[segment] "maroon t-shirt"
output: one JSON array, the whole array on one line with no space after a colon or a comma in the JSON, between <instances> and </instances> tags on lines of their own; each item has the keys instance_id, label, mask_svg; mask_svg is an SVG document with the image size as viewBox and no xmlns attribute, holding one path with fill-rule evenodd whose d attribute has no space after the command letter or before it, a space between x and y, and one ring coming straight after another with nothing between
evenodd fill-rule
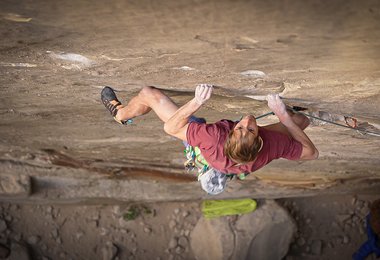
<instances>
[{"instance_id":1,"label":"maroon t-shirt","mask_svg":"<svg viewBox=\"0 0 380 260\"><path fill-rule=\"evenodd\" d=\"M238 166L233 166L237 164L224 154L224 144L230 132L237 123L227 120L222 120L215 123L210 124L191 122L187 130L187 141L190 145L199 147L204 158L212 167L224 173L232 174L247 173L253 172L261 168L273 160L280 158L285 158L291 160L297 160L300 158L302 151L302 147L301 143L284 134L259 127L259 135L263 140L263 146L256 159L254 162Z\"/></svg>"}]
</instances>

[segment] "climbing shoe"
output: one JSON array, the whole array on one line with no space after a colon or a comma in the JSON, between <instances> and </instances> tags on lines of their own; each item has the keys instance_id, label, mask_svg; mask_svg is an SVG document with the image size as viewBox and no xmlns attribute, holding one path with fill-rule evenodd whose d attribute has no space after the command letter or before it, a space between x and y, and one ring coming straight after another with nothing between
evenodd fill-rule
<instances>
[{"instance_id":1,"label":"climbing shoe","mask_svg":"<svg viewBox=\"0 0 380 260\"><path fill-rule=\"evenodd\" d=\"M117 122L124 125L132 123L132 121L131 119L125 120L118 120L116 117L118 111L117 106L120 106L121 104L122 103L118 100L114 91L111 87L106 86L102 89L101 94L101 98L102 102L107 109L111 114L116 122ZM116 104L115 102L111 103L111 101L116 101Z\"/></svg>"}]
</instances>

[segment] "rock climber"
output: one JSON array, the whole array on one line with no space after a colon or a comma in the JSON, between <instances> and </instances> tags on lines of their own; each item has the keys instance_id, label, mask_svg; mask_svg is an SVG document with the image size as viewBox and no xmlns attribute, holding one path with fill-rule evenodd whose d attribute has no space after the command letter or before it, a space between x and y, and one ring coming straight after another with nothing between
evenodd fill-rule
<instances>
[{"instance_id":1,"label":"rock climber","mask_svg":"<svg viewBox=\"0 0 380 260\"><path fill-rule=\"evenodd\" d=\"M256 171L275 159L284 158L291 160L312 160L318 158L318 151L313 143L303 131L309 124L308 118L301 114L289 112L279 95L267 95L267 101L269 107L279 119L279 123L263 126L258 126L254 115L247 115L237 122L224 119L210 124L197 120L192 120L193 116L211 96L213 89L213 85L201 84L196 87L194 98L181 107L177 106L170 98L157 88L151 86L142 88L138 95L132 98L126 106L121 104L112 88L105 86L101 93L101 98L103 103L117 122L124 124L129 120L148 113L153 110L164 123L165 132L186 142L193 147L199 147L201 154L211 167L224 174L233 174L250 173Z\"/></svg>"}]
</instances>

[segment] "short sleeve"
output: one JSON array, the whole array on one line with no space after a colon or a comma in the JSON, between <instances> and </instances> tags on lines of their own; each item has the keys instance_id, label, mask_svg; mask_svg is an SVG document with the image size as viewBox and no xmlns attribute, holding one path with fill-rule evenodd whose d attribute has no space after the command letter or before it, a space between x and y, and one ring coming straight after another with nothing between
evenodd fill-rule
<instances>
[{"instance_id":1,"label":"short sleeve","mask_svg":"<svg viewBox=\"0 0 380 260\"><path fill-rule=\"evenodd\" d=\"M214 146L218 141L218 139L220 135L220 130L216 124L207 124L203 123L191 122L188 127L186 137L187 137L187 141L190 145L195 147L196 146L202 149L209 149Z\"/></svg>"},{"instance_id":2,"label":"short sleeve","mask_svg":"<svg viewBox=\"0 0 380 260\"><path fill-rule=\"evenodd\" d=\"M286 142L286 145L283 150L281 157L290 160L299 160L301 156L303 147L301 143L297 141L292 138L288 138L288 142Z\"/></svg>"},{"instance_id":3,"label":"short sleeve","mask_svg":"<svg viewBox=\"0 0 380 260\"><path fill-rule=\"evenodd\" d=\"M267 150L268 156L270 160L281 158L284 158L290 160L299 160L301 156L302 150L303 149L302 144L289 136L282 133L261 128L258 132L263 134L264 144L267 143Z\"/></svg>"}]
</instances>

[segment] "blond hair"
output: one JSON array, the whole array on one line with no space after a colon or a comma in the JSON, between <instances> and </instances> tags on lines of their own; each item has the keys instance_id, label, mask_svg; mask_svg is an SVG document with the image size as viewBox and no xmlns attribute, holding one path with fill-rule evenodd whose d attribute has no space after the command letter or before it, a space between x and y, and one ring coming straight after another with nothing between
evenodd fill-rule
<instances>
[{"instance_id":1,"label":"blond hair","mask_svg":"<svg viewBox=\"0 0 380 260\"><path fill-rule=\"evenodd\" d=\"M244 131L237 131L231 130L224 145L224 154L229 158L235 162L240 164L244 164L255 160L259 151L261 150L263 144L263 140L258 136L255 137L254 135L247 131L243 132ZM237 134L240 133L240 135Z\"/></svg>"}]
</instances>

